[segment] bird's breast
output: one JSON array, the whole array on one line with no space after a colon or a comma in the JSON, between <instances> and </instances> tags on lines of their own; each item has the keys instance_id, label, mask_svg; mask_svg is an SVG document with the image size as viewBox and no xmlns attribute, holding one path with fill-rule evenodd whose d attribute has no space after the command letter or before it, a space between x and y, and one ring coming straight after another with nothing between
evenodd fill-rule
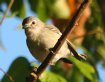
<instances>
[{"instance_id":1,"label":"bird's breast","mask_svg":"<svg viewBox=\"0 0 105 82\"><path fill-rule=\"evenodd\" d=\"M49 52L49 50L47 49L45 49L44 45L39 41L34 41L27 39L27 45L29 49L29 50L33 56L37 59L42 62L45 58Z\"/></svg>"}]
</instances>

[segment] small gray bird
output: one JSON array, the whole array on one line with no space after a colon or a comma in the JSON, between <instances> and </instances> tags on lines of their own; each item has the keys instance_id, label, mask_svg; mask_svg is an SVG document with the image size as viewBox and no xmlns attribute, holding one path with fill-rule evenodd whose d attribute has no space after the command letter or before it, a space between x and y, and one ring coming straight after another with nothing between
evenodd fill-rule
<instances>
[{"instance_id":1,"label":"small gray bird","mask_svg":"<svg viewBox=\"0 0 105 82\"><path fill-rule=\"evenodd\" d=\"M62 34L55 26L46 24L44 23L36 17L32 16L25 18L22 23L23 29L25 29L25 33L27 38L26 43L27 41L27 45L29 49L29 50L34 57L40 61L43 62L43 61L46 57L50 51L48 50L52 48L53 48L56 43ZM67 58L68 55L72 53L69 48L72 48L76 54L77 55L73 54L71 54L77 57L75 58L79 59L83 57L79 55L78 55L75 50L71 47L71 43L67 40L66 40L59 51L54 58L50 64L51 65L55 64L55 62L62 58Z\"/></svg>"}]
</instances>

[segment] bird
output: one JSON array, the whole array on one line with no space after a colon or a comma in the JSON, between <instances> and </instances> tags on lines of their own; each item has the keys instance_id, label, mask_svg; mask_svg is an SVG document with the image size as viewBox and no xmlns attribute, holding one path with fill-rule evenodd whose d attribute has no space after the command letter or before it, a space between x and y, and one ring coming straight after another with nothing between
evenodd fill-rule
<instances>
[{"instance_id":1,"label":"bird","mask_svg":"<svg viewBox=\"0 0 105 82\"><path fill-rule=\"evenodd\" d=\"M38 18L34 16L31 16L27 17L23 20L22 24L22 28L25 30L26 39L26 43L28 48L30 52L38 61L43 62L49 53L51 48L53 48L57 42L59 38L60 38L62 34L59 29L55 26L51 24L47 24L43 22ZM80 60L82 57L82 59L85 58L79 55L78 54L72 46L71 42L68 40L66 40L56 55L50 63L50 65L54 65L58 60L62 59L66 60L69 55L70 54ZM71 51L71 49L74 50L75 54L74 55Z\"/></svg>"}]
</instances>

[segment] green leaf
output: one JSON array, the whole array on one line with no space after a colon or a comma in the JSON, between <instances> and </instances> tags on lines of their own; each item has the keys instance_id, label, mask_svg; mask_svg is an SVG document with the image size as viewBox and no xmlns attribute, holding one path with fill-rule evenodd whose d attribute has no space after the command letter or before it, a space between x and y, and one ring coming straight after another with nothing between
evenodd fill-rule
<instances>
[{"instance_id":1,"label":"green leaf","mask_svg":"<svg viewBox=\"0 0 105 82\"><path fill-rule=\"evenodd\" d=\"M38 4L36 12L37 12L38 16L42 21L46 21L47 19L47 15L46 6L44 2L44 0L39 0L39 4Z\"/></svg>"},{"instance_id":2,"label":"green leaf","mask_svg":"<svg viewBox=\"0 0 105 82\"><path fill-rule=\"evenodd\" d=\"M97 51L104 61L105 61L105 45L101 45L97 47Z\"/></svg>"},{"instance_id":3,"label":"green leaf","mask_svg":"<svg viewBox=\"0 0 105 82\"><path fill-rule=\"evenodd\" d=\"M68 81L73 82L81 82L83 80L83 76L78 70L76 67L77 66L73 66L73 67L70 73L69 74Z\"/></svg>"},{"instance_id":4,"label":"green leaf","mask_svg":"<svg viewBox=\"0 0 105 82\"><path fill-rule=\"evenodd\" d=\"M85 62L80 61L74 58L75 57L70 57L70 60L72 60L77 68L78 68L83 75L93 82L98 82L94 80L97 79L95 77L95 71L93 67L89 64Z\"/></svg>"},{"instance_id":5,"label":"green leaf","mask_svg":"<svg viewBox=\"0 0 105 82\"><path fill-rule=\"evenodd\" d=\"M37 12L38 17L43 21L45 22L47 20L49 11L47 11L47 6L46 8L47 3L45 3L45 0L28 0L31 6L31 8L36 14Z\"/></svg>"},{"instance_id":6,"label":"green leaf","mask_svg":"<svg viewBox=\"0 0 105 82\"><path fill-rule=\"evenodd\" d=\"M68 19L70 15L70 10L66 1L67 0L56 0L54 4L53 6L52 4L53 8L52 6L52 11L53 17L64 19Z\"/></svg>"},{"instance_id":7,"label":"green leaf","mask_svg":"<svg viewBox=\"0 0 105 82\"><path fill-rule=\"evenodd\" d=\"M64 78L57 74L49 71L47 71L43 73L40 78L39 77L40 82L67 82Z\"/></svg>"},{"instance_id":8,"label":"green leaf","mask_svg":"<svg viewBox=\"0 0 105 82\"><path fill-rule=\"evenodd\" d=\"M26 14L26 8L25 4L23 4L19 12L18 16L21 18L25 18Z\"/></svg>"},{"instance_id":9,"label":"green leaf","mask_svg":"<svg viewBox=\"0 0 105 82\"><path fill-rule=\"evenodd\" d=\"M4 2L6 0L0 0L0 4Z\"/></svg>"},{"instance_id":10,"label":"green leaf","mask_svg":"<svg viewBox=\"0 0 105 82\"><path fill-rule=\"evenodd\" d=\"M19 12L15 15L21 18L24 18L26 15L26 11L25 2L24 4L23 0L14 0L14 2L11 8L11 11L14 12ZM10 2L10 0L6 0L5 3L7 3L7 6Z\"/></svg>"},{"instance_id":11,"label":"green leaf","mask_svg":"<svg viewBox=\"0 0 105 82\"><path fill-rule=\"evenodd\" d=\"M27 61L28 60L23 57L20 57L18 58L14 61L13 62L10 67L7 73L13 78L14 82L25 82L26 81L26 77L27 77L30 71L29 66L29 62ZM1 82L11 82L11 80L7 78L9 77L5 76L4 76Z\"/></svg>"},{"instance_id":12,"label":"green leaf","mask_svg":"<svg viewBox=\"0 0 105 82\"><path fill-rule=\"evenodd\" d=\"M28 0L29 3L32 11L36 12L37 8L38 5L40 0Z\"/></svg>"}]
</instances>

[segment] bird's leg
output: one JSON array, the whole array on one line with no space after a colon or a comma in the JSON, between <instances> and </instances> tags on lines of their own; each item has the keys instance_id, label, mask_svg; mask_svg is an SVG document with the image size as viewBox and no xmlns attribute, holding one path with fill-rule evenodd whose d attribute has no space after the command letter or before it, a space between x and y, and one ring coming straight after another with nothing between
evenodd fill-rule
<instances>
[{"instance_id":1,"label":"bird's leg","mask_svg":"<svg viewBox=\"0 0 105 82\"><path fill-rule=\"evenodd\" d=\"M87 60L88 56L83 54L78 54L81 58L83 60Z\"/></svg>"},{"instance_id":2,"label":"bird's leg","mask_svg":"<svg viewBox=\"0 0 105 82\"><path fill-rule=\"evenodd\" d=\"M37 71L37 67L34 67L33 71L31 72L36 73Z\"/></svg>"},{"instance_id":3,"label":"bird's leg","mask_svg":"<svg viewBox=\"0 0 105 82\"><path fill-rule=\"evenodd\" d=\"M36 81L38 77L36 73L37 72L37 68L35 67L28 77L26 77L26 82L35 82L33 81L37 82Z\"/></svg>"}]
</instances>

